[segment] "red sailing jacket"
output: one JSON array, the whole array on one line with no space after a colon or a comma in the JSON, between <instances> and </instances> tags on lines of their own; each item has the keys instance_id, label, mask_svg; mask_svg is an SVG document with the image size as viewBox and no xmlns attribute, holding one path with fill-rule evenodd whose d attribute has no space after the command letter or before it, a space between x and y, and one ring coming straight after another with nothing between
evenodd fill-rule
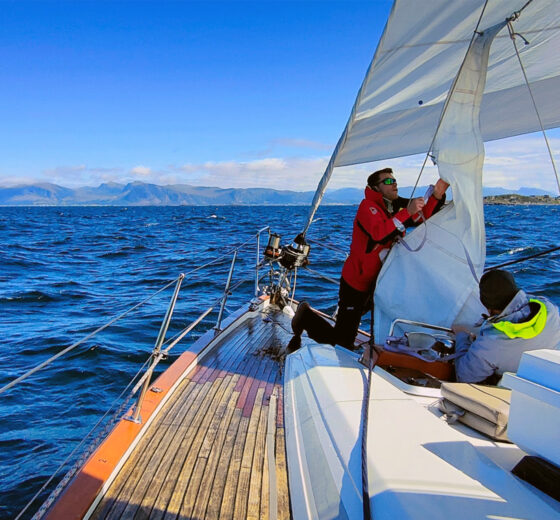
<instances>
[{"instance_id":1,"label":"red sailing jacket","mask_svg":"<svg viewBox=\"0 0 560 520\"><path fill-rule=\"evenodd\" d=\"M380 257L381 251L389 249L397 236L404 236L406 226L417 225L421 222L420 213L411 216L406 208L409 199L399 197L393 204L394 212L390 214L380 192L365 188L365 198L360 204L354 222L350 254L345 263L342 270L342 276L347 283L356 290L363 292L371 291L382 265ZM429 217L442 206L445 196L440 201L432 195L422 210L425 218Z\"/></svg>"}]
</instances>

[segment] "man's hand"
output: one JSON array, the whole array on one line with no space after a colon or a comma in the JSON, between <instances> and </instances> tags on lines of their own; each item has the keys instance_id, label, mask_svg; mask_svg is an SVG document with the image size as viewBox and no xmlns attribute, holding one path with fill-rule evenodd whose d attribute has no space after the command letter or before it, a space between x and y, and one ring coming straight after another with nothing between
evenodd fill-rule
<instances>
[{"instance_id":1,"label":"man's hand","mask_svg":"<svg viewBox=\"0 0 560 520\"><path fill-rule=\"evenodd\" d=\"M452 325L452 330L455 334L463 332L464 333L468 333L469 335L470 341L474 341L476 339L476 335L471 332L470 328L467 327L463 325Z\"/></svg>"},{"instance_id":2,"label":"man's hand","mask_svg":"<svg viewBox=\"0 0 560 520\"><path fill-rule=\"evenodd\" d=\"M425 202L423 197L419 197L417 198L411 199L407 207L407 209L410 215L414 215L420 211L424 206Z\"/></svg>"},{"instance_id":3,"label":"man's hand","mask_svg":"<svg viewBox=\"0 0 560 520\"><path fill-rule=\"evenodd\" d=\"M446 190L449 186L449 184L441 179L440 179L435 183L433 194L436 199L441 200L442 197Z\"/></svg>"}]
</instances>

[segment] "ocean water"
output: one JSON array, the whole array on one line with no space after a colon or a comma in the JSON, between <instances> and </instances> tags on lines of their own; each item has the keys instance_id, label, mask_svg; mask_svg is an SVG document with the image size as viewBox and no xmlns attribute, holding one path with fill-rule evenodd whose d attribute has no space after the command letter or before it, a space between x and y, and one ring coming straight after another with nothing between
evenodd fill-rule
<instances>
[{"instance_id":1,"label":"ocean water","mask_svg":"<svg viewBox=\"0 0 560 520\"><path fill-rule=\"evenodd\" d=\"M267 225L282 236L285 244L301 230L309 209L305 207L29 207L0 209L0 387L12 380L164 287L181 273L186 274L167 338L171 337L193 321L222 294L234 247L243 243L234 272L233 283L246 279L228 299L227 310L231 312L253 295L256 242L253 238L257 230ZM141 367L151 351L173 290L172 286L129 315L4 394L0 395L0 519L14 518L109 407ZM560 234L560 206L488 206L486 212L488 266L524 257L557 245ZM356 206L321 207L308 237L333 248L329 249L312 244L311 268L337 281L349 243ZM544 294L560 306L560 253L511 266L520 286L535 294ZM303 273L297 279L296 299L308 299L316 307L331 313L336 307L337 283ZM173 350L168 361L160 364L161 371L206 330L215 325L217 310L204 319L200 327ZM54 486L56 479L40 496L43 500ZM196 268L217 259L214 264L194 272ZM39 499L29 511L35 511L43 501ZM261 250L267 237L262 237Z\"/></svg>"}]
</instances>

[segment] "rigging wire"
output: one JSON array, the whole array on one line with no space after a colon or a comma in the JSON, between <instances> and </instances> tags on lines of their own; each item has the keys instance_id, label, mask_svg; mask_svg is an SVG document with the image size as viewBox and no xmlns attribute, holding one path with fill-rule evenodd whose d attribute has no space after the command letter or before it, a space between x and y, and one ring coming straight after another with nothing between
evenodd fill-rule
<instances>
[{"instance_id":1,"label":"rigging wire","mask_svg":"<svg viewBox=\"0 0 560 520\"><path fill-rule=\"evenodd\" d=\"M138 308L173 284L177 282L179 277L170 282L160 289L148 297L111 320L83 338L69 346L33 368L4 386L0 388L0 395L15 385L26 379L33 374L51 363L68 352L72 350L108 327L114 323Z\"/></svg>"},{"instance_id":2,"label":"rigging wire","mask_svg":"<svg viewBox=\"0 0 560 520\"><path fill-rule=\"evenodd\" d=\"M560 250L560 246L556 246L547 250L525 257L518 259L509 261L504 263L491 266L485 269L485 272L496 269L519 263L535 258L549 254L556 251Z\"/></svg>"},{"instance_id":3,"label":"rigging wire","mask_svg":"<svg viewBox=\"0 0 560 520\"><path fill-rule=\"evenodd\" d=\"M308 266L303 267L309 272L314 275L318 277L326 280L336 285L339 285L340 281L341 280L336 280L308 267Z\"/></svg>"},{"instance_id":4,"label":"rigging wire","mask_svg":"<svg viewBox=\"0 0 560 520\"><path fill-rule=\"evenodd\" d=\"M343 255L348 256L348 254L347 250L343 250L342 248L339 248L330 244L325 243L318 240L311 239L309 238L305 238L308 242L333 251L339 253Z\"/></svg>"},{"instance_id":5,"label":"rigging wire","mask_svg":"<svg viewBox=\"0 0 560 520\"><path fill-rule=\"evenodd\" d=\"M178 277L168 283L163 287L143 300L112 319L104 325L98 328L80 340L74 343L51 357L0 388L0 395L35 373L53 362L60 357L79 346L99 333L146 303L154 297L178 281ZM184 277L189 276L202 269L218 262L235 251L240 249L252 240L255 237L252 235L249 239L209 262L193 269L185 274Z\"/></svg>"},{"instance_id":6,"label":"rigging wire","mask_svg":"<svg viewBox=\"0 0 560 520\"><path fill-rule=\"evenodd\" d=\"M560 180L556 165L550 145L537 105L525 68L522 62L515 38L518 35L523 38L526 45L528 42L519 34L515 33L512 24L512 22L518 19L520 13L533 0L529 0L520 11L517 12L507 20L507 26L523 76L532 102L549 155L557 183L559 193L560 195Z\"/></svg>"},{"instance_id":7,"label":"rigging wire","mask_svg":"<svg viewBox=\"0 0 560 520\"><path fill-rule=\"evenodd\" d=\"M19 520L22 516L66 464L107 416L116 404L127 391L152 358L151 354L116 399L115 398L106 412L96 423L58 467L48 480L42 486L18 514L15 520ZM84 459L93 451L90 447L96 444L94 439L90 446L67 473L52 492L41 507L33 517L34 519L41 518L52 502L58 495L75 472L78 467L82 465ZM115 412L112 419L106 424L105 428L101 431L96 440L105 434L116 418L126 406L132 396L132 393L121 405Z\"/></svg>"}]
</instances>

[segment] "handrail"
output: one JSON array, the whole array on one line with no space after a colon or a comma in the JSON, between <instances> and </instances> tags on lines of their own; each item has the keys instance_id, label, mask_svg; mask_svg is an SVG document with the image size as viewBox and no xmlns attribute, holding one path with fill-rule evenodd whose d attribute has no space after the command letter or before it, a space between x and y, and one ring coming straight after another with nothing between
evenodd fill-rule
<instances>
[{"instance_id":1,"label":"handrail","mask_svg":"<svg viewBox=\"0 0 560 520\"><path fill-rule=\"evenodd\" d=\"M227 297L241 285L248 282L251 278L245 278L234 284L231 283L235 261L239 250L256 237L257 241L257 251L255 267L255 291L258 295L259 279L259 268L265 263L259 261L260 235L269 229L268 226L261 229L249 239L219 257L176 278L148 297L114 318L85 337L6 385L0 389L1 394L73 349L132 312L175 283L175 289L159 331L154 348L150 356L102 418L95 424L78 445L67 457L29 502L19 514L17 518L21 517L95 430L101 425L103 421L149 363L148 368L138 380L126 399L118 408L112 418L106 425L102 432L88 446L86 453L90 453L95 445L98 438L104 434L117 417L121 417L130 400L141 388L142 390L137 402L132 409L132 414L128 420L142 421L139 415L144 397L150 384L151 377L159 361L166 359L170 350L175 346L207 316L214 310L217 304L221 302L221 314L223 314ZM165 338L172 316L182 283L185 277L208 266L218 262L227 256L232 250L234 254L224 294L213 302L204 312L189 325L166 343ZM37 513L40 518L59 494L83 460L83 454L74 464ZM218 324L218 329L221 324L221 315Z\"/></svg>"},{"instance_id":2,"label":"handrail","mask_svg":"<svg viewBox=\"0 0 560 520\"><path fill-rule=\"evenodd\" d=\"M15 385L26 379L34 373L47 366L60 357L70 351L82 344L86 341L105 329L114 323L118 321L131 312L141 306L174 283L178 279L175 279L142 301L127 310L83 338L77 342L64 349L45 361L41 363L4 386L0 388L0 395Z\"/></svg>"},{"instance_id":3,"label":"handrail","mask_svg":"<svg viewBox=\"0 0 560 520\"><path fill-rule=\"evenodd\" d=\"M227 300L229 293L233 272L237 255L237 251L235 251L232 260L230 267L226 284L218 316L217 322L214 328L217 332L221 331L220 327L224 310Z\"/></svg>"},{"instance_id":4,"label":"handrail","mask_svg":"<svg viewBox=\"0 0 560 520\"><path fill-rule=\"evenodd\" d=\"M392 336L394 332L394 329L397 323L401 323L411 325L415 325L423 328L427 328L443 332L451 333L454 332L450 328L437 325L429 324L428 323L411 320L401 318L397 318L392 321L389 332L389 336Z\"/></svg>"}]
</instances>

